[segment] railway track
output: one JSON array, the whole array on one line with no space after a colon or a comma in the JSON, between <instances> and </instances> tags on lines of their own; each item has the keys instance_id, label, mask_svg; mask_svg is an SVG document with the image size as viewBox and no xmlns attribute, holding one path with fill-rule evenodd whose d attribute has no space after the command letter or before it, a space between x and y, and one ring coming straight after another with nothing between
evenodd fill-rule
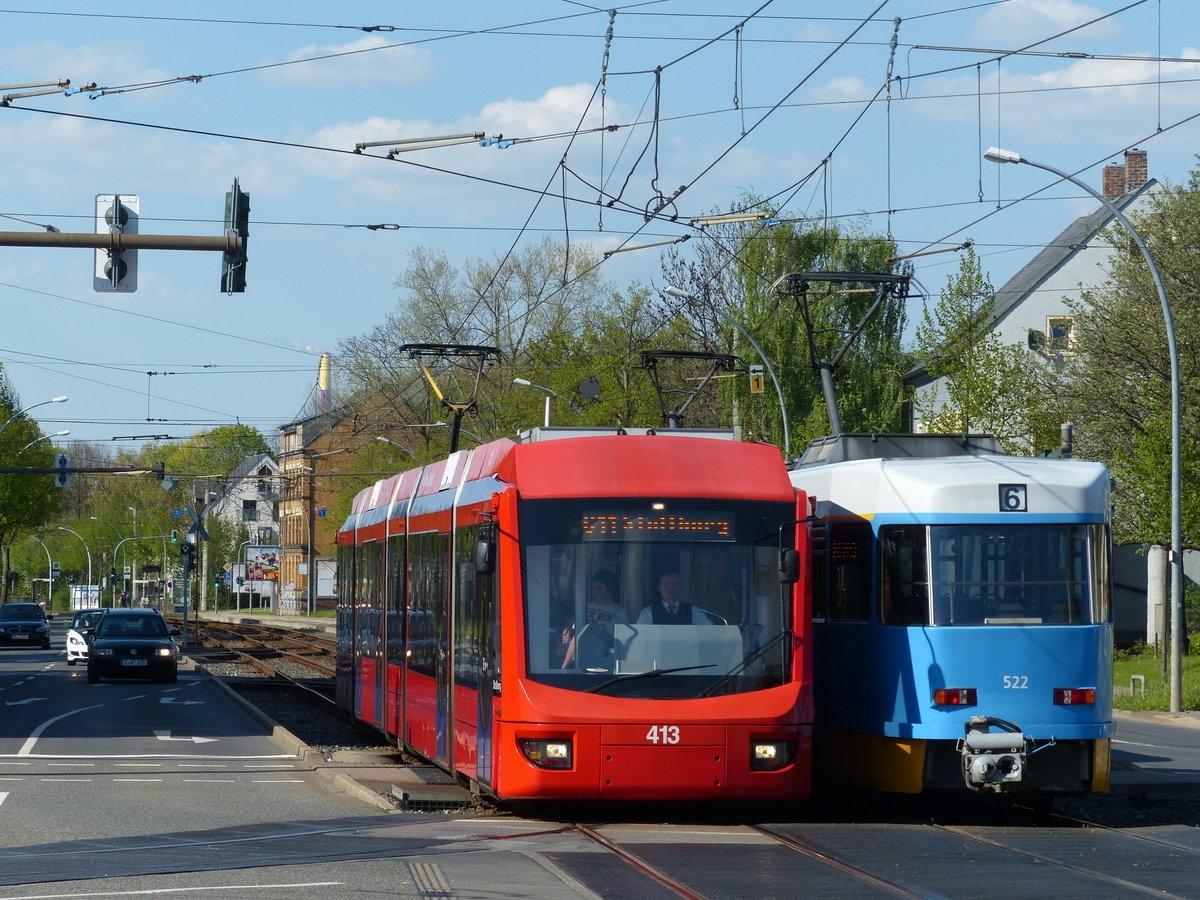
<instances>
[{"instance_id":1,"label":"railway track","mask_svg":"<svg viewBox=\"0 0 1200 900\"><path fill-rule=\"evenodd\" d=\"M308 682L324 680L331 682L334 676L336 655L336 641L325 636L278 627L258 624L217 622L200 620L189 623L191 641L200 647L189 646L187 654L200 663L207 661L235 661L250 667L262 675L312 687Z\"/></svg>"},{"instance_id":2,"label":"railway track","mask_svg":"<svg viewBox=\"0 0 1200 900\"><path fill-rule=\"evenodd\" d=\"M814 896L933 898L1013 898L1054 896L1200 898L1200 884L1193 874L1200 869L1200 838L1195 827L1180 826L1169 834L1144 835L1121 829L1090 827L1078 822L1038 826L812 822L737 826L573 825L569 828L630 865L612 896L653 882L655 887L641 895L710 900L738 897L781 897ZM599 892L590 872L605 871L612 880L612 864L584 866L570 854L550 855L572 877Z\"/></svg>"}]
</instances>

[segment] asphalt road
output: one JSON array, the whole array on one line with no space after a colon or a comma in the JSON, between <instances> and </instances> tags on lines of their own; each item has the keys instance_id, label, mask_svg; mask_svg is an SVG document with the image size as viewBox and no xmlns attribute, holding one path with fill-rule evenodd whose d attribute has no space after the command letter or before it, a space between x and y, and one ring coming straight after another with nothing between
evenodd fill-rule
<instances>
[{"instance_id":1,"label":"asphalt road","mask_svg":"<svg viewBox=\"0 0 1200 900\"><path fill-rule=\"evenodd\" d=\"M0 650L0 897L172 897L313 898L383 896L406 898L637 898L643 900L681 896L662 879L674 879L695 897L906 896L1010 900L1046 896L1200 896L1200 843L1194 822L1177 820L1123 833L978 819L956 827L935 826L900 814L858 820L801 809L764 831L715 816L692 818L647 804L587 829L573 828L583 811L561 808L545 819L444 814L386 814L334 789L308 763L271 740L266 728L206 677L183 670L175 686L137 681L88 685L83 668L65 666L62 622L58 622L54 650ZM1120 717L1113 756L1168 777L1194 779L1200 771L1200 732L1158 715Z\"/></svg>"}]
</instances>

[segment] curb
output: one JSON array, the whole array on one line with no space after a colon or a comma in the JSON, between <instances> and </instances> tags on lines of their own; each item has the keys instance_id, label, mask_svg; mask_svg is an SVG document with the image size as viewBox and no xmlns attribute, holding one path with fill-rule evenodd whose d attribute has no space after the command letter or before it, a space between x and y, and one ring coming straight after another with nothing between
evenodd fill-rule
<instances>
[{"instance_id":1,"label":"curb","mask_svg":"<svg viewBox=\"0 0 1200 900\"><path fill-rule=\"evenodd\" d=\"M283 751L292 754L340 793L346 794L383 811L396 812L396 807L377 792L364 786L353 779L327 764L323 756L285 728L277 724L258 708L200 665L193 664L194 671L205 676L268 732L267 736L272 743Z\"/></svg>"}]
</instances>

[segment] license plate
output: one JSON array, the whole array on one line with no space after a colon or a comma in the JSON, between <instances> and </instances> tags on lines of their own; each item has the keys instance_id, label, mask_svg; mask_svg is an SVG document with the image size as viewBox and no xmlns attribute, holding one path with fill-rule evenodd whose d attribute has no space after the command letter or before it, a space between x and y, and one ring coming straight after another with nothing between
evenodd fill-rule
<instances>
[{"instance_id":1,"label":"license plate","mask_svg":"<svg viewBox=\"0 0 1200 900\"><path fill-rule=\"evenodd\" d=\"M126 659L121 661L121 666L144 666L148 665L148 660L140 659Z\"/></svg>"},{"instance_id":2,"label":"license plate","mask_svg":"<svg viewBox=\"0 0 1200 900\"><path fill-rule=\"evenodd\" d=\"M25 634L12 634L11 638L15 640L28 640L30 635Z\"/></svg>"}]
</instances>

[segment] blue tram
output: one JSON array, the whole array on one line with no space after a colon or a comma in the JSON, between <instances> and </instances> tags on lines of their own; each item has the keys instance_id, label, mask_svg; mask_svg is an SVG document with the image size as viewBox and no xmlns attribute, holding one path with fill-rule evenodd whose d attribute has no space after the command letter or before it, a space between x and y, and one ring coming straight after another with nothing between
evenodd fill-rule
<instances>
[{"instance_id":1,"label":"blue tram","mask_svg":"<svg viewBox=\"0 0 1200 900\"><path fill-rule=\"evenodd\" d=\"M813 442L791 473L792 484L809 496L813 579L816 784L838 784L902 793L968 789L985 794L1029 792L1048 797L1108 790L1112 663L1110 596L1109 476L1102 465L1079 460L1007 457L992 438L979 436L845 434Z\"/></svg>"}]
</instances>

